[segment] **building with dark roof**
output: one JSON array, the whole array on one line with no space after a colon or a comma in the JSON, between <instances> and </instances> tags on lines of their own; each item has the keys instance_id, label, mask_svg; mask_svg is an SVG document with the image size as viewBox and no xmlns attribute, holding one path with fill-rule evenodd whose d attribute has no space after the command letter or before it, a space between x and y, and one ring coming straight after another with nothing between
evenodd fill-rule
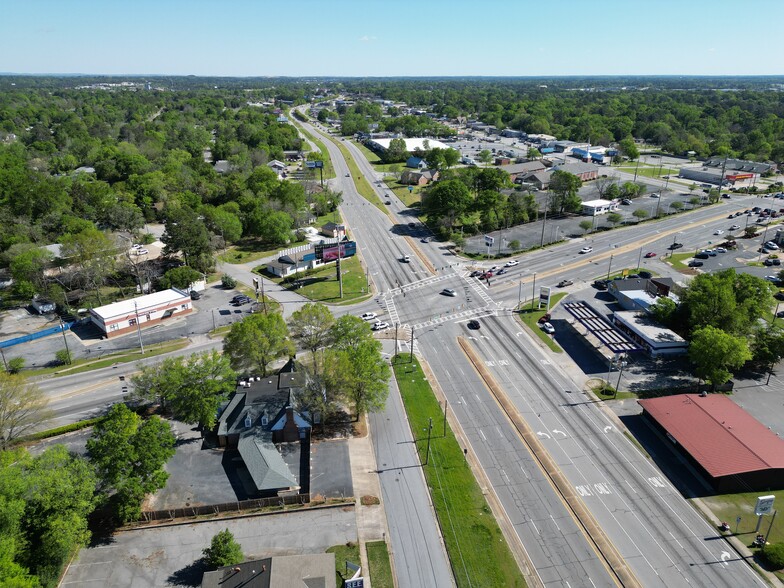
<instances>
[{"instance_id":1,"label":"building with dark roof","mask_svg":"<svg viewBox=\"0 0 784 588\"><path fill-rule=\"evenodd\" d=\"M655 303L657 298L665 296L672 297L677 303L677 299L672 293L675 283L671 278L663 277L654 277L649 279L639 278L630 278L618 280L611 280L608 284L608 291L625 310L634 311L647 311L650 306Z\"/></svg>"},{"instance_id":2,"label":"building with dark roof","mask_svg":"<svg viewBox=\"0 0 784 588\"><path fill-rule=\"evenodd\" d=\"M771 490L784 488L784 441L723 394L704 395L686 394L649 399L638 400L644 416L659 429L701 474L721 493Z\"/></svg>"},{"instance_id":3,"label":"building with dark roof","mask_svg":"<svg viewBox=\"0 0 784 588\"><path fill-rule=\"evenodd\" d=\"M717 168L718 170L724 169L729 172L739 172L759 174L763 174L772 170L773 166L767 163L755 162L736 159L726 159L726 164L724 158L720 157L711 157L703 164L707 167Z\"/></svg>"},{"instance_id":4,"label":"building with dark roof","mask_svg":"<svg viewBox=\"0 0 784 588\"><path fill-rule=\"evenodd\" d=\"M278 556L248 561L236 565L221 567L216 570L204 573L201 588L290 588L294 587L309 588L336 588L334 553L302 555Z\"/></svg>"},{"instance_id":5,"label":"building with dark roof","mask_svg":"<svg viewBox=\"0 0 784 588\"><path fill-rule=\"evenodd\" d=\"M250 377L239 381L237 389L223 409L218 419L217 432L219 446L231 449L237 449L255 486L255 493L262 496L277 495L298 490L300 484L281 454L278 445L285 443L299 444L301 450L308 451L311 426L307 414L298 412L295 406L296 394L304 388L306 382L304 373L296 372L293 361L289 361L277 374L265 377Z\"/></svg>"}]
</instances>

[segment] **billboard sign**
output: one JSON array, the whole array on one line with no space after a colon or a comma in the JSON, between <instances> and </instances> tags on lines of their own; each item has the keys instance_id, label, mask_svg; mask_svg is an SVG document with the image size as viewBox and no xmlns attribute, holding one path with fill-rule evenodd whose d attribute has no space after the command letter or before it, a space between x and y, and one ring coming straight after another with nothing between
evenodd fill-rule
<instances>
[{"instance_id":1,"label":"billboard sign","mask_svg":"<svg viewBox=\"0 0 784 588\"><path fill-rule=\"evenodd\" d=\"M323 161L315 160L317 161L307 161L306 163L306 167L311 168L323 168Z\"/></svg>"},{"instance_id":2,"label":"billboard sign","mask_svg":"<svg viewBox=\"0 0 784 588\"><path fill-rule=\"evenodd\" d=\"M775 498L775 495L769 495L765 496L761 496L757 498L757 502L755 508L755 515L759 516L771 514L773 510L773 506Z\"/></svg>"},{"instance_id":3,"label":"billboard sign","mask_svg":"<svg viewBox=\"0 0 784 588\"><path fill-rule=\"evenodd\" d=\"M353 241L341 242L340 245L324 246L322 253L321 261L326 263L327 262L338 260L338 257L343 258L354 256L356 253L356 243Z\"/></svg>"},{"instance_id":4,"label":"billboard sign","mask_svg":"<svg viewBox=\"0 0 784 588\"><path fill-rule=\"evenodd\" d=\"M490 236L486 235L485 234L484 240L485 238L485 244L487 247L491 247L492 246L494 242L494 238Z\"/></svg>"},{"instance_id":5,"label":"billboard sign","mask_svg":"<svg viewBox=\"0 0 784 588\"><path fill-rule=\"evenodd\" d=\"M544 305L549 311L550 304L550 300L551 288L547 287L541 287L540 292L538 306L540 309Z\"/></svg>"}]
</instances>

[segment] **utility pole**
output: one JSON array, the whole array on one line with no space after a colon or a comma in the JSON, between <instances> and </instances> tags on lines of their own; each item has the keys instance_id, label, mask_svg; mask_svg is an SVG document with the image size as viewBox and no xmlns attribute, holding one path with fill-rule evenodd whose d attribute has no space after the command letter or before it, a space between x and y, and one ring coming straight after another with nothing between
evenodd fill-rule
<instances>
[{"instance_id":1,"label":"utility pole","mask_svg":"<svg viewBox=\"0 0 784 588\"><path fill-rule=\"evenodd\" d=\"M617 398L617 393L620 385L624 367L625 365L625 356L620 354L618 363L620 371L618 379L613 398Z\"/></svg>"},{"instance_id":2,"label":"utility pole","mask_svg":"<svg viewBox=\"0 0 784 588\"><path fill-rule=\"evenodd\" d=\"M70 365L71 361L71 357L66 335L65 331L65 327L62 318L59 319L60 323L61 331L63 338L68 358L68 362ZM137 316L137 321L138 319L138 314Z\"/></svg>"},{"instance_id":3,"label":"utility pole","mask_svg":"<svg viewBox=\"0 0 784 588\"><path fill-rule=\"evenodd\" d=\"M410 351L410 363L413 363L414 345L414 329L412 326L411 330Z\"/></svg>"},{"instance_id":4,"label":"utility pole","mask_svg":"<svg viewBox=\"0 0 784 588\"><path fill-rule=\"evenodd\" d=\"M342 245L340 240L338 240L338 255L336 264L337 268L337 275L339 283L339 295L342 300L343 297L343 284L341 266L341 249Z\"/></svg>"},{"instance_id":5,"label":"utility pole","mask_svg":"<svg viewBox=\"0 0 784 588\"><path fill-rule=\"evenodd\" d=\"M443 436L445 439L446 435L446 428L447 416L448 404L448 400L445 399L444 405L443 424Z\"/></svg>"},{"instance_id":6,"label":"utility pole","mask_svg":"<svg viewBox=\"0 0 784 588\"><path fill-rule=\"evenodd\" d=\"M396 322L395 325L395 352L394 357L396 358L398 354L398 331L400 324Z\"/></svg>"},{"instance_id":7,"label":"utility pole","mask_svg":"<svg viewBox=\"0 0 784 588\"><path fill-rule=\"evenodd\" d=\"M144 350L142 337L140 328L137 302L135 300L134 303L135 315L136 321L137 333L139 341L141 353L143 356Z\"/></svg>"},{"instance_id":8,"label":"utility pole","mask_svg":"<svg viewBox=\"0 0 784 588\"><path fill-rule=\"evenodd\" d=\"M521 278L519 282L518 297L518 302L517 309L519 310L521 305L522 287L522 280Z\"/></svg>"},{"instance_id":9,"label":"utility pole","mask_svg":"<svg viewBox=\"0 0 784 588\"><path fill-rule=\"evenodd\" d=\"M427 444L425 461L424 465L428 465L429 459L430 444L432 427L432 418L429 418Z\"/></svg>"},{"instance_id":10,"label":"utility pole","mask_svg":"<svg viewBox=\"0 0 784 588\"><path fill-rule=\"evenodd\" d=\"M607 279L608 281L610 278L610 276L613 258L614 254L611 254L611 256L609 260L609 264L608 268Z\"/></svg>"},{"instance_id":11,"label":"utility pole","mask_svg":"<svg viewBox=\"0 0 784 588\"><path fill-rule=\"evenodd\" d=\"M213 329L214 331L217 327L216 326L215 313L215 309L212 309L211 312L213 325Z\"/></svg>"},{"instance_id":12,"label":"utility pole","mask_svg":"<svg viewBox=\"0 0 784 588\"><path fill-rule=\"evenodd\" d=\"M3 348L0 348L0 357L2 357L2 359L5 371L7 372L8 371L8 367L4 353Z\"/></svg>"},{"instance_id":13,"label":"utility pole","mask_svg":"<svg viewBox=\"0 0 784 588\"><path fill-rule=\"evenodd\" d=\"M637 268L639 270L641 266L642 253L643 249L642 247L641 247L639 252Z\"/></svg>"},{"instance_id":14,"label":"utility pole","mask_svg":"<svg viewBox=\"0 0 784 588\"><path fill-rule=\"evenodd\" d=\"M545 207L543 221L542 231L541 236L540 247L543 247L544 243L545 228L546 224L547 211L549 203L549 190L546 198Z\"/></svg>"},{"instance_id":15,"label":"utility pole","mask_svg":"<svg viewBox=\"0 0 784 588\"><path fill-rule=\"evenodd\" d=\"M534 301L536 297L535 291L536 283L536 273L535 271L533 275L532 290L532 296L531 309L533 310Z\"/></svg>"}]
</instances>

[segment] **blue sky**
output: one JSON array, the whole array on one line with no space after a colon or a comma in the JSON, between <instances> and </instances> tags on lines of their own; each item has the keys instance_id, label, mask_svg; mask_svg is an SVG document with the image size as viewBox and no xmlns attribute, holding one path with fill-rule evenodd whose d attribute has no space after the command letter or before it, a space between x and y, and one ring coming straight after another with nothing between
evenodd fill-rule
<instances>
[{"instance_id":1,"label":"blue sky","mask_svg":"<svg viewBox=\"0 0 784 588\"><path fill-rule=\"evenodd\" d=\"M784 36L777 30L784 19L784 0L625 0L416 0L277 0L0 0L0 71L22 73L153 74L243 76L372 76L475 75L498 76L663 74L730 75L784 74Z\"/></svg>"}]
</instances>

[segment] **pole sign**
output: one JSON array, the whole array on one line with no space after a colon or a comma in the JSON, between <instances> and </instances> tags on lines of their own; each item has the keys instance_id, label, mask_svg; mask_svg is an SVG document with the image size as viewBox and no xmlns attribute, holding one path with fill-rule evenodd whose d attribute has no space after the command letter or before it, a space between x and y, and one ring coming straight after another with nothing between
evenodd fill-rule
<instances>
[{"instance_id":1,"label":"pole sign","mask_svg":"<svg viewBox=\"0 0 784 588\"><path fill-rule=\"evenodd\" d=\"M487 247L491 247L494 243L494 238L490 236L486 235L485 234L484 240L485 238L485 244Z\"/></svg>"},{"instance_id":2,"label":"pole sign","mask_svg":"<svg viewBox=\"0 0 784 588\"><path fill-rule=\"evenodd\" d=\"M538 307L541 308L543 304L549 311L551 289L548 287L541 287L540 290L539 300Z\"/></svg>"},{"instance_id":3,"label":"pole sign","mask_svg":"<svg viewBox=\"0 0 784 588\"><path fill-rule=\"evenodd\" d=\"M364 578L360 577L358 578L354 578L344 581L344 588L364 588Z\"/></svg>"},{"instance_id":4,"label":"pole sign","mask_svg":"<svg viewBox=\"0 0 784 588\"><path fill-rule=\"evenodd\" d=\"M773 495L768 495L766 496L761 496L757 498L757 502L755 508L755 515L759 516L771 514L773 507L775 496Z\"/></svg>"}]
</instances>

